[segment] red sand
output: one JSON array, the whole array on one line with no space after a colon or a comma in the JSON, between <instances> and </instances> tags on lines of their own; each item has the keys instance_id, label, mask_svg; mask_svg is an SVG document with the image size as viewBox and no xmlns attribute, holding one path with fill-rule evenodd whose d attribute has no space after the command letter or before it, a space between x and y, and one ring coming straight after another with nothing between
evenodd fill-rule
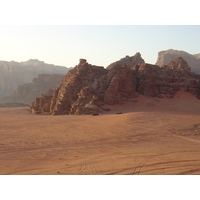
<instances>
[{"instance_id":1,"label":"red sand","mask_svg":"<svg viewBox=\"0 0 200 200\"><path fill-rule=\"evenodd\" d=\"M135 174L200 174L200 129L197 124L200 124L200 101L190 94L184 92L180 92L172 99L166 99L150 98L142 96L138 97L137 101L120 105L112 106L112 111L103 113L98 116L84 115L77 116L69 115L62 116L40 115L33 115L27 112L27 108L0 108L0 134L1 138L0 145L0 174L88 174ZM115 114L121 112L124 114Z\"/></svg>"}]
</instances>

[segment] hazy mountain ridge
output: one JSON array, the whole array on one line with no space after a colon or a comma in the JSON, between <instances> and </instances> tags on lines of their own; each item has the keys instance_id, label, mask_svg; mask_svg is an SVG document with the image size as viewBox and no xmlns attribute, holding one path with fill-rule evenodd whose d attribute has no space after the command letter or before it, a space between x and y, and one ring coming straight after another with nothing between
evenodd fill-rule
<instances>
[{"instance_id":1,"label":"hazy mountain ridge","mask_svg":"<svg viewBox=\"0 0 200 200\"><path fill-rule=\"evenodd\" d=\"M37 60L38 59L31 59L29 60L24 62L20 62L10 61L12 62L4 61L0 61L0 98L3 97L10 95L17 87L26 83L31 83L34 77L35 77L39 74L65 74L72 68L68 68L63 66L58 66L51 64L46 64L45 62Z\"/></svg>"},{"instance_id":2,"label":"hazy mountain ridge","mask_svg":"<svg viewBox=\"0 0 200 200\"><path fill-rule=\"evenodd\" d=\"M178 57L182 57L188 64L191 69L191 71L196 73L199 74L200 74L200 53L198 54L193 54L195 55L190 54L187 52L179 50L169 49L170 50L166 50L158 52L158 56L157 60L156 65L161 66L166 65L173 60Z\"/></svg>"},{"instance_id":3,"label":"hazy mountain ridge","mask_svg":"<svg viewBox=\"0 0 200 200\"><path fill-rule=\"evenodd\" d=\"M17 87L17 88L11 95L4 97L0 99L0 104L5 105L18 103L20 106L20 103L27 104L29 104L34 101L35 98L46 92L46 90L53 89L59 86L64 75L62 74L39 74L38 76L33 79L32 83L27 83L23 85Z\"/></svg>"}]
</instances>

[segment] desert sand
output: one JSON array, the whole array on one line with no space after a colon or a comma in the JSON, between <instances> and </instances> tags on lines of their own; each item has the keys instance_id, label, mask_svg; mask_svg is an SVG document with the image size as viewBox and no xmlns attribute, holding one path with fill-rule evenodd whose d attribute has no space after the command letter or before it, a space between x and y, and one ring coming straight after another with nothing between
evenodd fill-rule
<instances>
[{"instance_id":1,"label":"desert sand","mask_svg":"<svg viewBox=\"0 0 200 200\"><path fill-rule=\"evenodd\" d=\"M200 101L191 94L179 91L173 99L159 98L151 98L140 96L134 101L122 105L110 106L111 111L102 113L98 116L86 115L59 115L55 116L49 115L34 115L29 113L26 108L0 108L0 175L11 175L117 175L171 175L200 174Z\"/></svg>"}]
</instances>

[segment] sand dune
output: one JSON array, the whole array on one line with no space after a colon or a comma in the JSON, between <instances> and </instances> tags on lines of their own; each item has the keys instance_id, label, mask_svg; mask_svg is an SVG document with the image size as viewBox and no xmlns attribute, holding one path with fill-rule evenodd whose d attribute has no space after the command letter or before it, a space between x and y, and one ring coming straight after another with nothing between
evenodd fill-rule
<instances>
[{"instance_id":1,"label":"sand dune","mask_svg":"<svg viewBox=\"0 0 200 200\"><path fill-rule=\"evenodd\" d=\"M0 114L0 174L58 174L62 175L67 174L79 175L84 174L88 175L92 174L99 175L108 174L112 175L123 174L133 175L146 174L200 174L200 125L200 101L190 94L181 91L172 99L159 99L140 96L133 102L122 105L112 106L112 111L103 113L98 116L84 115L77 116L71 115L56 116L46 115L33 115L28 112L26 108L0 108ZM124 114L115 114L120 112Z\"/></svg>"}]
</instances>

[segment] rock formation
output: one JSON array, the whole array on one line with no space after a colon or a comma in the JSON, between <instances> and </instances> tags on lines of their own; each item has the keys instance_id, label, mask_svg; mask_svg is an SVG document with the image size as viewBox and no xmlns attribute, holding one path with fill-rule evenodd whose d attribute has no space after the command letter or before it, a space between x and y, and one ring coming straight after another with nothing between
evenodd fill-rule
<instances>
[{"instance_id":1,"label":"rock formation","mask_svg":"<svg viewBox=\"0 0 200 200\"><path fill-rule=\"evenodd\" d=\"M191 69L191 71L195 73L200 74L200 54L195 54L193 55L186 52L177 50L170 49L165 51L161 51L158 53L158 57L157 60L156 65L161 66L166 65L176 58L178 57L182 57L188 64Z\"/></svg>"},{"instance_id":2,"label":"rock formation","mask_svg":"<svg viewBox=\"0 0 200 200\"><path fill-rule=\"evenodd\" d=\"M190 72L190 68L188 67L187 63L183 58L179 57L168 64L161 67L145 63L137 64L131 67L123 64L121 65L116 65L108 69L101 67L88 64L85 59L80 59L80 63L74 68L69 71L64 77L60 86L54 90L54 94L44 95L36 99L30 106L31 113L67 114L97 114L104 110L109 110L107 105L122 104L127 101L133 101L139 95L145 95L151 97L163 98L162 97L172 98L178 90L184 90L190 92L200 99L200 76Z\"/></svg>"},{"instance_id":3,"label":"rock formation","mask_svg":"<svg viewBox=\"0 0 200 200\"><path fill-rule=\"evenodd\" d=\"M113 67L117 65L126 65L128 67L132 67L136 64L143 63L145 62L142 58L140 53L138 52L133 56L131 57L127 56L121 59L120 60L110 64L107 68L107 69L111 69Z\"/></svg>"},{"instance_id":4,"label":"rock formation","mask_svg":"<svg viewBox=\"0 0 200 200\"><path fill-rule=\"evenodd\" d=\"M190 72L190 68L188 67L187 63L183 58L179 57L178 57L168 64L161 67L157 66L158 65L141 64L138 71L137 76L138 83L137 88L137 93L152 97L163 97L172 98L175 94L177 91L182 90L190 92L197 96L197 98L199 98L200 92L200 76Z\"/></svg>"},{"instance_id":5,"label":"rock formation","mask_svg":"<svg viewBox=\"0 0 200 200\"><path fill-rule=\"evenodd\" d=\"M31 83L34 77L35 77L39 74L61 74L65 75L69 70L69 68L64 67L60 66L56 66L51 64L47 64L42 61L32 59L25 62L20 62L20 63L12 61L11 62L1 61L0 62L0 98L7 96L13 93L17 88L17 87L26 83Z\"/></svg>"},{"instance_id":6,"label":"rock formation","mask_svg":"<svg viewBox=\"0 0 200 200\"><path fill-rule=\"evenodd\" d=\"M9 106L15 105L28 104L28 105L33 102L35 98L46 92L46 90L50 89L54 89L54 88L59 86L64 75L60 74L40 74L36 77L34 78L32 83L27 83L23 85L17 87L17 89L10 95L6 97L1 98L0 100L0 104L11 105Z\"/></svg>"},{"instance_id":7,"label":"rock formation","mask_svg":"<svg viewBox=\"0 0 200 200\"><path fill-rule=\"evenodd\" d=\"M194 56L198 59L200 59L200 52L199 54L195 54L192 56Z\"/></svg>"}]
</instances>

